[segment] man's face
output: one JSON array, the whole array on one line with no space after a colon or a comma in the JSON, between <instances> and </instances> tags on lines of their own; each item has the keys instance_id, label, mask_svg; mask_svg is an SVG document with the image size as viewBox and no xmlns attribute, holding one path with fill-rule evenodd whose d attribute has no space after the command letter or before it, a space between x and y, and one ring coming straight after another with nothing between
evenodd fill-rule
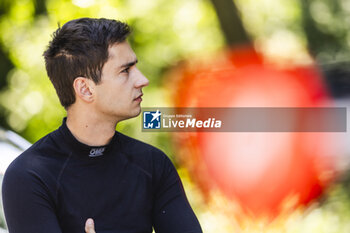
<instances>
[{"instance_id":1,"label":"man's face","mask_svg":"<svg viewBox=\"0 0 350 233\"><path fill-rule=\"evenodd\" d=\"M149 81L136 67L137 59L135 54L127 42L120 43L117 43L109 47L109 57L102 70L101 81L98 85L95 86L95 107L98 112L107 117L112 117L112 119L118 119L118 121L137 116L141 110L140 103L142 100L140 96L142 95L142 88L148 85Z\"/></svg>"}]
</instances>

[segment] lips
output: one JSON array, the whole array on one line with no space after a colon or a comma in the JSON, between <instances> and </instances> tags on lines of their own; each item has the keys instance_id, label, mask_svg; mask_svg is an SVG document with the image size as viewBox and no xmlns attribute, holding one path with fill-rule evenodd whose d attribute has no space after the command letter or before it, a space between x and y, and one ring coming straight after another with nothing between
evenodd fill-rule
<instances>
[{"instance_id":1,"label":"lips","mask_svg":"<svg viewBox=\"0 0 350 233\"><path fill-rule=\"evenodd\" d=\"M142 93L133 100L135 100L142 99L140 98L144 95Z\"/></svg>"}]
</instances>

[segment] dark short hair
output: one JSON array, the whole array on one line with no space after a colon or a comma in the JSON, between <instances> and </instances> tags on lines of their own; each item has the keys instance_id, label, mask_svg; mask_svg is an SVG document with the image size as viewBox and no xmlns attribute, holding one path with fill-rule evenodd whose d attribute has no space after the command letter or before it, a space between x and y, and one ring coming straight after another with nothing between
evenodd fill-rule
<instances>
[{"instance_id":1,"label":"dark short hair","mask_svg":"<svg viewBox=\"0 0 350 233\"><path fill-rule=\"evenodd\" d=\"M125 41L130 32L130 27L125 23L115 20L106 19L102 18L98 19L90 18L79 18L68 22L54 32L47 49L44 53L45 62L47 73L56 91L60 101L63 107L67 108L75 102L75 95L73 85L75 78L80 77L85 77L91 79L97 84L100 82L101 78L102 67L108 59L108 48L115 43Z\"/></svg>"}]
</instances>

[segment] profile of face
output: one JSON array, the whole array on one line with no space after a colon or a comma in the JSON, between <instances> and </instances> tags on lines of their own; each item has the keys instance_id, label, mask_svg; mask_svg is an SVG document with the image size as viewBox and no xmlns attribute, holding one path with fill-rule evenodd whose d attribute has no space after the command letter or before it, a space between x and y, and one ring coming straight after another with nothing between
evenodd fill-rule
<instances>
[{"instance_id":1,"label":"profile of face","mask_svg":"<svg viewBox=\"0 0 350 233\"><path fill-rule=\"evenodd\" d=\"M126 119L139 115L141 110L140 104L142 100L142 88L149 84L149 80L140 72L136 66L137 60L136 55L128 43L125 41L121 43L116 43L109 47L108 52L110 53L107 61L102 68L101 80L98 84L94 86L94 99L93 104L96 111L104 116L109 117L116 118L120 121Z\"/></svg>"}]
</instances>

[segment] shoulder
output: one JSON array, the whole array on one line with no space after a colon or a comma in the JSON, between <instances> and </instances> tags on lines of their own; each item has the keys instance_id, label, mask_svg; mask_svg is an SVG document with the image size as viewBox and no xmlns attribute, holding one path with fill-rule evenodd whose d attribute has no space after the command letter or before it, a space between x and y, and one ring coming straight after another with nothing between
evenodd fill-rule
<instances>
[{"instance_id":1,"label":"shoulder","mask_svg":"<svg viewBox=\"0 0 350 233\"><path fill-rule=\"evenodd\" d=\"M124 152L132 154L137 157L140 156L146 159L162 159L167 158L167 157L163 151L149 144L123 134L119 132L117 132L118 134L119 144L122 152Z\"/></svg>"},{"instance_id":2,"label":"shoulder","mask_svg":"<svg viewBox=\"0 0 350 233\"><path fill-rule=\"evenodd\" d=\"M125 135L117 131L120 142L119 140L120 149L122 153L127 156L130 161L136 164L153 173L163 169L165 167L173 166L172 162L164 152L156 147L149 144Z\"/></svg>"},{"instance_id":3,"label":"shoulder","mask_svg":"<svg viewBox=\"0 0 350 233\"><path fill-rule=\"evenodd\" d=\"M36 142L30 147L19 155L17 158L12 161L6 170L4 177L4 180L14 180L12 179L28 180L33 178L41 178L46 177L50 174L52 174L59 169L61 159L57 155L57 151L56 146L51 137L53 132L43 137Z\"/></svg>"},{"instance_id":4,"label":"shoulder","mask_svg":"<svg viewBox=\"0 0 350 233\"><path fill-rule=\"evenodd\" d=\"M2 185L2 195L4 202L4 209L6 202L7 212L11 211L10 209L14 208L14 211L20 210L29 205L35 205L40 204L45 205L49 202L50 207L53 206L56 198L56 190L58 173L54 166L51 166L52 162L45 156L41 150L45 146L45 142L49 138L45 136L17 157L8 167L4 175Z\"/></svg>"},{"instance_id":5,"label":"shoulder","mask_svg":"<svg viewBox=\"0 0 350 233\"><path fill-rule=\"evenodd\" d=\"M27 168L29 165L30 167L33 162L33 158L40 154L41 149L48 139L48 135L46 135L32 145L27 149L21 153L18 157L14 159L7 169L7 173L8 171L19 170L23 170L23 168Z\"/></svg>"}]
</instances>

